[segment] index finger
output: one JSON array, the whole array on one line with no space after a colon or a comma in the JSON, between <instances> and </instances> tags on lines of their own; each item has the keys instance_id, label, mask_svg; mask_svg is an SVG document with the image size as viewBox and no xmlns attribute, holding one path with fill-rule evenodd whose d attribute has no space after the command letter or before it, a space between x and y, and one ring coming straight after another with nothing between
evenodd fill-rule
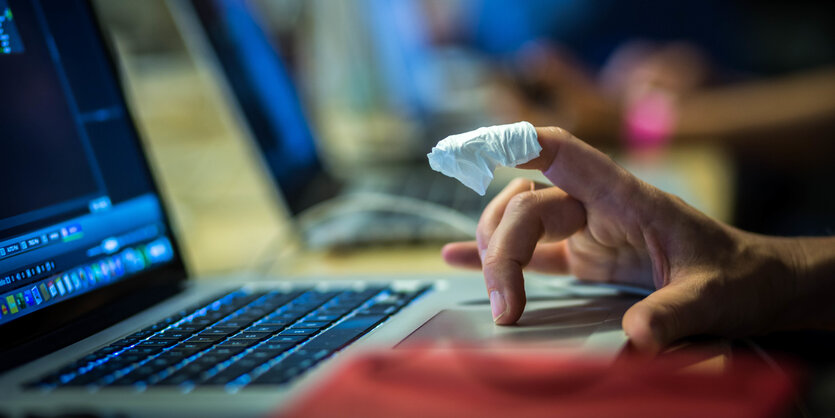
<instances>
[{"instance_id":1,"label":"index finger","mask_svg":"<svg viewBox=\"0 0 835 418\"><path fill-rule=\"evenodd\" d=\"M497 324L513 324L521 315L525 305L525 296L522 271L532 258L539 239L544 236L559 241L573 234L585 224L586 217L582 204L556 187L540 191L518 194L508 204L504 214L489 243L486 253L483 258L482 268L494 319Z\"/></svg>"},{"instance_id":2,"label":"index finger","mask_svg":"<svg viewBox=\"0 0 835 418\"><path fill-rule=\"evenodd\" d=\"M542 148L539 156L528 162L517 166L519 168L540 170L554 184L576 199L586 204L591 203L613 193L623 196L624 191L628 193L629 187L635 184L636 179L605 154L582 141L563 129L556 127L536 127L537 138Z\"/></svg>"}]
</instances>

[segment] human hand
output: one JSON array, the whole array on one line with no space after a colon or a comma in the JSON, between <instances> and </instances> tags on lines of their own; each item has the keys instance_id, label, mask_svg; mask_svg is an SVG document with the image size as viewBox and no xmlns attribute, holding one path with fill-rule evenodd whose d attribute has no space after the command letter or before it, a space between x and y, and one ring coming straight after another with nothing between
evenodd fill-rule
<instances>
[{"instance_id":1,"label":"human hand","mask_svg":"<svg viewBox=\"0 0 835 418\"><path fill-rule=\"evenodd\" d=\"M599 73L599 84L606 93L616 98L624 106L653 90L660 90L677 97L686 96L704 87L711 76L712 69L707 55L695 45L684 42L654 43L645 41L632 41L624 44L613 52Z\"/></svg>"},{"instance_id":2,"label":"human hand","mask_svg":"<svg viewBox=\"0 0 835 418\"><path fill-rule=\"evenodd\" d=\"M607 94L599 85L592 71L584 65L567 48L545 42L532 42L527 44L514 55L505 78L498 77L499 83L495 86L498 97L490 102L495 117L501 120L526 120L536 125L543 123L555 123L579 135L596 146L617 146L621 128L621 111L615 97Z\"/></svg>"},{"instance_id":3,"label":"human hand","mask_svg":"<svg viewBox=\"0 0 835 418\"><path fill-rule=\"evenodd\" d=\"M531 190L529 180L518 180L512 183L486 207L479 222L476 242L451 243L441 253L447 262L455 266L482 268L495 322L503 325L515 323L522 314L525 304L523 269L559 274L571 274L585 281L616 282L655 288L655 292L629 309L623 319L623 327L636 349L656 352L677 339L696 334L743 335L787 327L795 318L791 306L797 299L797 272L800 258L795 241L760 236L743 232L709 218L677 198L641 181L613 162L610 158L561 129L536 128L543 149L539 157L519 167L541 170L556 186Z\"/></svg>"},{"instance_id":4,"label":"human hand","mask_svg":"<svg viewBox=\"0 0 835 418\"><path fill-rule=\"evenodd\" d=\"M632 40L615 50L597 74L585 66L567 48L543 42L529 43L514 56L509 79L499 77L495 92L499 99L490 102L494 114L502 120L527 120L536 125L540 123L556 123L598 147L623 146L624 125L631 109L651 96L677 107L680 101L703 89L711 74L711 66L705 54L695 45L680 42L656 43Z\"/></svg>"}]
</instances>

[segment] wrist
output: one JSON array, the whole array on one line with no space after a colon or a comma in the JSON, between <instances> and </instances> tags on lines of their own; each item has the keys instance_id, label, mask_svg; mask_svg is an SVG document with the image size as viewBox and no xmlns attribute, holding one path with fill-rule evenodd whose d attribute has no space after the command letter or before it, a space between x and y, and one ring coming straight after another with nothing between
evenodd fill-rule
<instances>
[{"instance_id":1,"label":"wrist","mask_svg":"<svg viewBox=\"0 0 835 418\"><path fill-rule=\"evenodd\" d=\"M718 277L722 277L723 291L729 297L722 302L728 305L727 315L723 318L724 323L717 325L729 335L736 336L757 335L782 330L802 328L807 319L805 310L797 308L802 306L798 275L803 270L798 266L794 244L790 239L771 237L746 232L733 228L728 228L734 244L731 250L726 252L728 257L720 257Z\"/></svg>"},{"instance_id":2,"label":"wrist","mask_svg":"<svg viewBox=\"0 0 835 418\"><path fill-rule=\"evenodd\" d=\"M835 303L831 302L835 294L835 238L786 238L782 240L786 257L792 268L792 277L795 282L796 292L796 297L788 318L794 322L787 324L791 328L816 328L835 329Z\"/></svg>"}]
</instances>

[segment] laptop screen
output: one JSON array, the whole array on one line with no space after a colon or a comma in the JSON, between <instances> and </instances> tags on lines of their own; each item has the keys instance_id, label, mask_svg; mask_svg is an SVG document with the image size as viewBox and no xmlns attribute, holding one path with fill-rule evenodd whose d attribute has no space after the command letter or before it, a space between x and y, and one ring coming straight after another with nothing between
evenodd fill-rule
<instances>
[{"instance_id":1,"label":"laptop screen","mask_svg":"<svg viewBox=\"0 0 835 418\"><path fill-rule=\"evenodd\" d=\"M304 113L292 80L276 45L272 43L247 3L236 0L192 0L192 5L219 64L273 177L285 198L290 210L295 214L328 197L330 191L317 189L327 189L328 185L322 168L313 134Z\"/></svg>"},{"instance_id":2,"label":"laptop screen","mask_svg":"<svg viewBox=\"0 0 835 418\"><path fill-rule=\"evenodd\" d=\"M70 318L95 307L91 294L106 295L108 289L179 262L162 209L111 64L88 4L81 1L0 0L0 134L0 292L0 330L49 310ZM33 324L33 328L56 326L57 322L45 319Z\"/></svg>"}]
</instances>

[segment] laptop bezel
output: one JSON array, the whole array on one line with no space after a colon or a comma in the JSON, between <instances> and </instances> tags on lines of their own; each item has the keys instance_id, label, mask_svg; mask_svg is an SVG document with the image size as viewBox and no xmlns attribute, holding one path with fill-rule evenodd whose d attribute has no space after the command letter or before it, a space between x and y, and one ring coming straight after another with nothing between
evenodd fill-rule
<instances>
[{"instance_id":1,"label":"laptop bezel","mask_svg":"<svg viewBox=\"0 0 835 418\"><path fill-rule=\"evenodd\" d=\"M156 268L125 278L114 284L100 288L55 305L30 313L0 327L0 335L7 337L0 340L0 371L11 369L78 341L175 295L183 289L188 277L187 270L181 256L182 250L167 214L167 205L159 189L156 177L149 163L147 148L141 137L124 92L124 77L116 62L116 49L104 28L101 19L90 0L81 0L77 3L85 9L93 22L92 29L101 44L106 62L117 85L119 99L126 110L125 117L141 155L150 179L151 190L159 200L162 207L162 221L165 225L174 253L172 260Z\"/></svg>"}]
</instances>

